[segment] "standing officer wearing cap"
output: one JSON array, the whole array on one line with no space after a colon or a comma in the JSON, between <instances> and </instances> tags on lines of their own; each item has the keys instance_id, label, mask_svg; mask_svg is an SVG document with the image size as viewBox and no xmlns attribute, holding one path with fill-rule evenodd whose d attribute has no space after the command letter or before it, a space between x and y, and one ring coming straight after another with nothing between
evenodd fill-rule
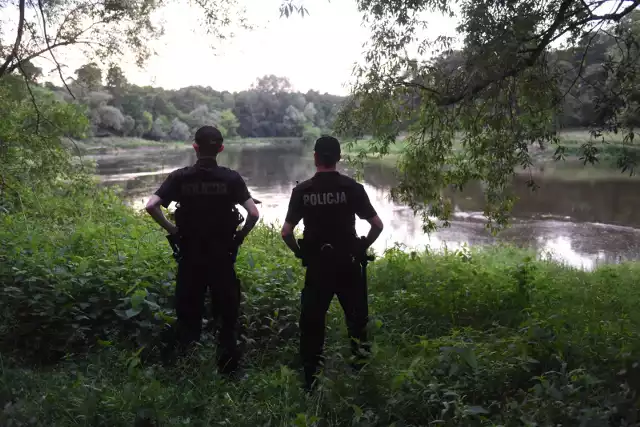
<instances>
[{"instance_id":1,"label":"standing officer wearing cap","mask_svg":"<svg viewBox=\"0 0 640 427\"><path fill-rule=\"evenodd\" d=\"M303 362L306 388L311 388L321 363L325 336L325 315L335 293L344 311L353 353L358 362L362 362L362 355L368 352L366 328L368 321L368 307L366 286L359 264L367 249L380 235L383 225L371 203L363 186L354 180L336 171L336 165L340 158L340 145L337 139L329 136L324 136L315 141L314 156L317 172L312 178L297 185L292 192L284 225L282 229L282 238L297 257L302 259L307 268L301 303L300 332L300 354ZM367 237L358 238L355 229L355 214L372 224ZM304 235L299 246L294 237L293 230L300 220L304 220Z\"/></svg>"},{"instance_id":2,"label":"standing officer wearing cap","mask_svg":"<svg viewBox=\"0 0 640 427\"><path fill-rule=\"evenodd\" d=\"M194 147L198 159L195 165L179 169L171 173L147 203L146 210L173 238L178 240L180 248L176 286L177 339L182 352L200 339L206 289L211 286L212 293L219 303L221 327L219 336L221 349L218 360L219 372L230 373L236 370L240 357L237 345L237 335L240 301L240 291L234 268L234 253L259 220L259 213L244 181L237 172L217 165L217 154L223 150L223 137L216 127L204 126L196 131ZM160 205L167 207L173 200L179 204L175 214L176 226L163 215ZM241 204L248 212L248 217L242 229L237 232L238 216L235 204Z\"/></svg>"}]
</instances>

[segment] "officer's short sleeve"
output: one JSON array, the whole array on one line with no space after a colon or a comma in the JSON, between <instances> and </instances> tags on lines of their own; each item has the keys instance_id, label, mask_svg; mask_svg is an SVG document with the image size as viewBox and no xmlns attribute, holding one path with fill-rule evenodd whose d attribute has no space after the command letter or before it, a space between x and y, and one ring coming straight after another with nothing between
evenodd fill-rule
<instances>
[{"instance_id":1,"label":"officer's short sleeve","mask_svg":"<svg viewBox=\"0 0 640 427\"><path fill-rule=\"evenodd\" d=\"M294 188L291 195L286 216L285 221L295 226L299 223L303 216L302 207L302 194Z\"/></svg>"},{"instance_id":2,"label":"officer's short sleeve","mask_svg":"<svg viewBox=\"0 0 640 427\"><path fill-rule=\"evenodd\" d=\"M245 182L241 175L236 173L236 175L232 187L232 196L235 203L240 205L244 204L247 200L251 198L251 195Z\"/></svg>"},{"instance_id":3,"label":"officer's short sleeve","mask_svg":"<svg viewBox=\"0 0 640 427\"><path fill-rule=\"evenodd\" d=\"M361 219L366 220L376 217L377 213L371 203L367 193L362 185L358 183L355 190L355 201L354 206L356 215Z\"/></svg>"},{"instance_id":4,"label":"officer's short sleeve","mask_svg":"<svg viewBox=\"0 0 640 427\"><path fill-rule=\"evenodd\" d=\"M179 201L179 185L177 175L174 171L166 177L164 181L159 188L155 193L162 200L162 204L166 209L169 205L169 204L175 201Z\"/></svg>"}]
</instances>

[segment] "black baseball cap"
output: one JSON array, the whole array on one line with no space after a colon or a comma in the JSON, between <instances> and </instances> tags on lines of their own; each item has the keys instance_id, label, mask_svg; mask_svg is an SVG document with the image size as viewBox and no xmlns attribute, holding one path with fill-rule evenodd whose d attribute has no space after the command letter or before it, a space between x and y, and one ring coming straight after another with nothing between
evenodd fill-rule
<instances>
[{"instance_id":1,"label":"black baseball cap","mask_svg":"<svg viewBox=\"0 0 640 427\"><path fill-rule=\"evenodd\" d=\"M335 138L330 136L322 136L315 141L314 151L324 159L331 162L337 162L340 158L341 152L340 145L339 141Z\"/></svg>"},{"instance_id":2,"label":"black baseball cap","mask_svg":"<svg viewBox=\"0 0 640 427\"><path fill-rule=\"evenodd\" d=\"M195 136L195 142L200 146L222 145L224 139L221 133L217 128L213 126L206 125L201 127L196 131Z\"/></svg>"}]
</instances>

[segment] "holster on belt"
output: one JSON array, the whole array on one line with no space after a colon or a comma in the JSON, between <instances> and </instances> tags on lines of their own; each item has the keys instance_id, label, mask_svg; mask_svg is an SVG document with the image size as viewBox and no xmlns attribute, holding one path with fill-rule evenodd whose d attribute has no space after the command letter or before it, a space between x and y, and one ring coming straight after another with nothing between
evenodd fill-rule
<instances>
[{"instance_id":1,"label":"holster on belt","mask_svg":"<svg viewBox=\"0 0 640 427\"><path fill-rule=\"evenodd\" d=\"M176 261L179 261L181 257L180 249L179 244L179 239L177 236L169 234L170 235L166 235L166 237L171 247L173 252L173 256Z\"/></svg>"},{"instance_id":2,"label":"holster on belt","mask_svg":"<svg viewBox=\"0 0 640 427\"><path fill-rule=\"evenodd\" d=\"M306 267L308 265L307 262L308 258L307 249L305 244L304 239L298 239L297 242L300 249L300 252L295 256L299 258L300 258L302 262L302 266Z\"/></svg>"},{"instance_id":3,"label":"holster on belt","mask_svg":"<svg viewBox=\"0 0 640 427\"><path fill-rule=\"evenodd\" d=\"M353 248L348 245L338 245L333 243L323 242L316 242L310 243L304 239L298 239L298 244L301 250L300 257L302 260L302 265L307 266L311 263L325 263L330 264L351 261L358 258Z\"/></svg>"},{"instance_id":4,"label":"holster on belt","mask_svg":"<svg viewBox=\"0 0 640 427\"><path fill-rule=\"evenodd\" d=\"M214 258L218 260L224 260L226 257L234 263L237 255L238 248L231 236L212 236L208 237L202 236L194 237L181 237L179 244L179 256L176 260L182 259L186 257L190 259L207 259Z\"/></svg>"}]
</instances>

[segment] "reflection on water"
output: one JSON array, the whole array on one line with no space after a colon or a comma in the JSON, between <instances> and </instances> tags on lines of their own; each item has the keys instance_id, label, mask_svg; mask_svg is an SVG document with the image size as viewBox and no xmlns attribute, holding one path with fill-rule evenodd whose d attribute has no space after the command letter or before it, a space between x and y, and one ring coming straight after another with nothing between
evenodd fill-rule
<instances>
[{"instance_id":1,"label":"reflection on water","mask_svg":"<svg viewBox=\"0 0 640 427\"><path fill-rule=\"evenodd\" d=\"M421 221L407 207L398 205L388 199L389 190L395 183L393 168L380 164L372 164L365 167L363 185L386 226L374 248L379 252L398 243L410 248L439 247L457 248L464 244L483 245L503 241L534 248L541 254L547 253L557 259L578 267L590 269L598 264L627 260L640 259L640 231L634 228L640 228L640 196L635 189L635 181L622 179L605 181L567 181L545 178L538 179L539 191L531 192L527 187L525 178L516 178L512 189L520 199L514 207L511 227L493 238L486 229L482 211L484 201L480 184L470 185L462 192L450 193L456 212L450 227L429 235L423 234ZM222 153L219 163L237 170L245 179L253 195L263 202L260 208L264 222L281 223L285 216L290 194L297 181L305 180L312 175L314 170L311 157L301 150L268 148L248 149L231 149ZM104 185L119 185L135 208L141 208L149 195L160 185L167 173L195 162L195 154L191 151L174 151L97 157L98 173L102 177ZM366 222L358 220L355 226L361 235L369 229ZM342 172L352 175L353 171L342 165Z\"/></svg>"}]
</instances>

